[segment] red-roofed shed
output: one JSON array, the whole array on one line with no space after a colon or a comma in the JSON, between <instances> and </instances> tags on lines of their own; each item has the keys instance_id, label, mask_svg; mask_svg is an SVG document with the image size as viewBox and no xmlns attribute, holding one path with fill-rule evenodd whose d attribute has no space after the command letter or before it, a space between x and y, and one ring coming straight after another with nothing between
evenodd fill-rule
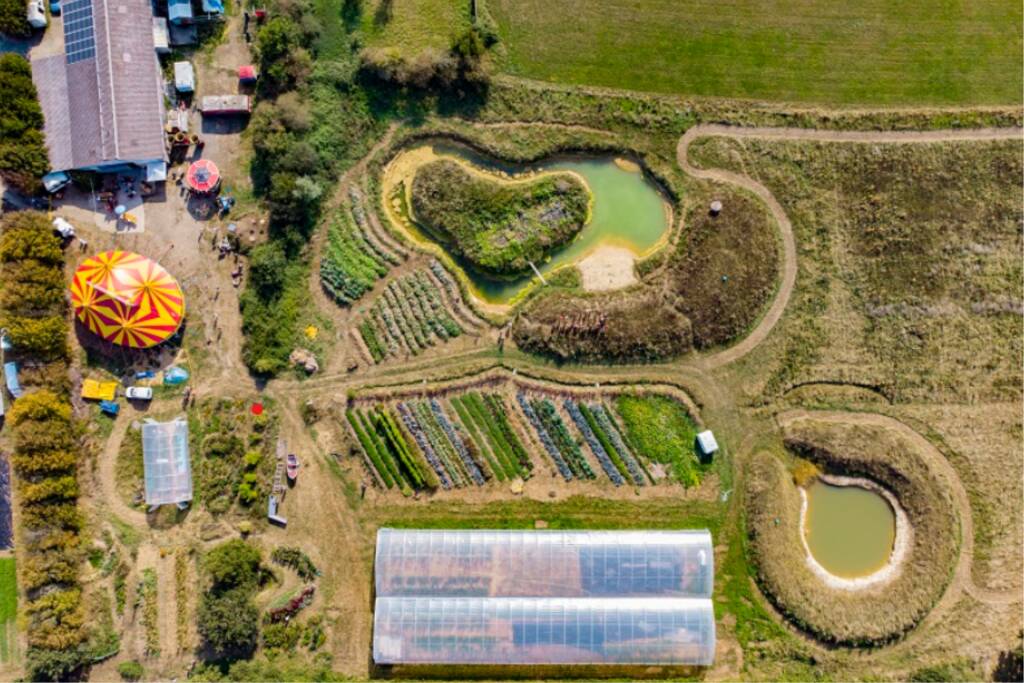
<instances>
[{"instance_id":1,"label":"red-roofed shed","mask_svg":"<svg viewBox=\"0 0 1024 683\"><path fill-rule=\"evenodd\" d=\"M255 67L251 65L243 65L238 68L238 77L241 82L246 83L251 83L257 81L257 73Z\"/></svg>"}]
</instances>

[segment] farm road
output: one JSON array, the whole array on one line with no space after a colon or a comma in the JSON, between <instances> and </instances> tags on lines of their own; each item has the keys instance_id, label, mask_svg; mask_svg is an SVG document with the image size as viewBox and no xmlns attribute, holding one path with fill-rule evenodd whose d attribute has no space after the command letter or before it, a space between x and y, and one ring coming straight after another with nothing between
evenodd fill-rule
<instances>
[{"instance_id":1,"label":"farm road","mask_svg":"<svg viewBox=\"0 0 1024 683\"><path fill-rule=\"evenodd\" d=\"M703 359L703 364L711 369L731 363L749 353L765 339L780 319L794 288L797 273L796 246L792 224L782 207L772 194L763 184L746 176L720 169L703 169L693 166L688 159L689 146L696 139L706 137L752 138L785 141L803 141L837 143L863 143L894 144L1017 139L1024 140L1024 130L1017 128L989 128L954 130L876 132L872 131L839 131L792 128L754 127L746 128L716 124L701 124L687 130L677 144L677 161L682 170L691 176L738 186L760 197L766 204L778 224L783 244L783 265L781 282L776 296L767 312L751 333L738 344Z\"/></svg>"}]
</instances>

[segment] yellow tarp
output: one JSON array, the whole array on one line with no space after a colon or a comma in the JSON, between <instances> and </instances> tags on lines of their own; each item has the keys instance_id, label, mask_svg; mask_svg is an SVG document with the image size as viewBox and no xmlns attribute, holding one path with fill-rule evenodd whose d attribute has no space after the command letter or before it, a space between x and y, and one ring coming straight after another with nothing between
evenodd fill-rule
<instances>
[{"instance_id":1,"label":"yellow tarp","mask_svg":"<svg viewBox=\"0 0 1024 683\"><path fill-rule=\"evenodd\" d=\"M114 381L109 381L103 382L93 379L85 379L82 386L81 396L86 399L105 400L115 400L118 382Z\"/></svg>"}]
</instances>

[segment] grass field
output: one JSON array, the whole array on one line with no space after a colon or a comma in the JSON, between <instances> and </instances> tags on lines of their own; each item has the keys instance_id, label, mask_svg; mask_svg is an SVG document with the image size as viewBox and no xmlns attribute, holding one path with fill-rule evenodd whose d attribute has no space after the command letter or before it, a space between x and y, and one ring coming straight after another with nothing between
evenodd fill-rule
<instances>
[{"instance_id":1,"label":"grass field","mask_svg":"<svg viewBox=\"0 0 1024 683\"><path fill-rule=\"evenodd\" d=\"M1021 102L1022 3L1005 0L978 0L968 3L909 0L899 3L870 0L842 3L817 1L719 2L712 0L615 0L550 3L543 0L486 0L486 6L498 24L506 55L505 71L517 75L549 81L679 94L835 104L895 105L910 104L1008 104Z\"/></svg>"},{"instance_id":2,"label":"grass field","mask_svg":"<svg viewBox=\"0 0 1024 683\"><path fill-rule=\"evenodd\" d=\"M428 48L447 50L451 44L453 37L470 26L469 0L373 0L365 3L360 27L371 47L395 47L405 56L410 57Z\"/></svg>"},{"instance_id":3,"label":"grass field","mask_svg":"<svg viewBox=\"0 0 1024 683\"><path fill-rule=\"evenodd\" d=\"M12 661L16 655L17 642L15 624L17 609L17 591L15 559L11 557L0 558L0 663L7 663Z\"/></svg>"}]
</instances>

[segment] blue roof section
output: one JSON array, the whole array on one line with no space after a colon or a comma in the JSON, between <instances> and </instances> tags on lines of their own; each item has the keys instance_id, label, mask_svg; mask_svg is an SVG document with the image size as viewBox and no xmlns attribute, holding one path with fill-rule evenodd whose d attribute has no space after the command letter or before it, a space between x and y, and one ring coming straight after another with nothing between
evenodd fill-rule
<instances>
[{"instance_id":1,"label":"blue roof section","mask_svg":"<svg viewBox=\"0 0 1024 683\"><path fill-rule=\"evenodd\" d=\"M192 21L193 15L191 0L168 0L168 18L173 23L187 23Z\"/></svg>"},{"instance_id":2,"label":"blue roof section","mask_svg":"<svg viewBox=\"0 0 1024 683\"><path fill-rule=\"evenodd\" d=\"M11 395L16 399L21 397L24 392L19 383L17 374L18 370L16 363L12 361L4 363L4 371L7 388Z\"/></svg>"}]
</instances>

